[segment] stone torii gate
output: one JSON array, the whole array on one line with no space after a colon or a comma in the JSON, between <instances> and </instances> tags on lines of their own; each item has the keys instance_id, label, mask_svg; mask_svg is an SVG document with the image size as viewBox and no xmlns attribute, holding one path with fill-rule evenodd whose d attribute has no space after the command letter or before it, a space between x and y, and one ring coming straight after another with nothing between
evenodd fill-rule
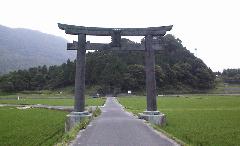
<instances>
[{"instance_id":1,"label":"stone torii gate","mask_svg":"<svg viewBox=\"0 0 240 146\"><path fill-rule=\"evenodd\" d=\"M161 125L165 123L165 115L157 111L156 94L155 66L155 51L163 51L163 48L158 38L164 36L166 32L171 30L172 26L151 27L147 28L110 28L88 27L71 25L63 24L58 23L58 27L63 30L65 30L65 34L78 35L78 42L68 43L66 48L69 50L77 50L76 66L75 87L75 96L74 111L68 115L69 118L67 123L71 126L68 127L71 128L75 123L79 121L84 117L89 116L88 112L84 111L85 105L85 58L86 50L98 50L137 51L145 51L145 61L146 83L147 105L147 110L139 116L153 123ZM141 46L137 47L130 48L121 43L121 36L145 36L145 42ZM112 40L111 44L94 43L86 42L86 35L103 36L111 36Z\"/></svg>"}]
</instances>

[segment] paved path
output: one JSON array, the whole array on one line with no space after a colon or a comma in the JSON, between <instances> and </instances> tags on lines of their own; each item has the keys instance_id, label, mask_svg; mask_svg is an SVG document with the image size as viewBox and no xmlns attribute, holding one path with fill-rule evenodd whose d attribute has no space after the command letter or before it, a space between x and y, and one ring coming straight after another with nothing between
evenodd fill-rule
<instances>
[{"instance_id":1,"label":"paved path","mask_svg":"<svg viewBox=\"0 0 240 146\"><path fill-rule=\"evenodd\" d=\"M83 132L79 132L77 138L73 141L72 145L75 146L170 146L177 145L176 143L162 135L161 136L155 132L150 128L141 120L137 119L124 111L121 106L117 103L116 99L109 97L107 99L105 107L102 108L102 113L100 117L92 121L88 127Z\"/></svg>"}]
</instances>

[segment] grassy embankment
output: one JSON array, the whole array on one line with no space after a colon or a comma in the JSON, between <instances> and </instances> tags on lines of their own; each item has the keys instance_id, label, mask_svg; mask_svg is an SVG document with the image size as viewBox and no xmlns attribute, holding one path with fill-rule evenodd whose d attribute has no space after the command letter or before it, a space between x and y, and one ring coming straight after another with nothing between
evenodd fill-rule
<instances>
[{"instance_id":1,"label":"grassy embankment","mask_svg":"<svg viewBox=\"0 0 240 146\"><path fill-rule=\"evenodd\" d=\"M240 141L240 96L210 96L198 95L200 96L180 97L158 97L158 109L167 115L167 126L161 128L161 129L183 141L188 144L193 145L201 145L208 146L219 145L224 146L235 145L239 145ZM145 110L146 106L146 100L144 96L140 97L131 97L119 98L120 103L125 106L127 110L137 114Z\"/></svg>"}]
</instances>

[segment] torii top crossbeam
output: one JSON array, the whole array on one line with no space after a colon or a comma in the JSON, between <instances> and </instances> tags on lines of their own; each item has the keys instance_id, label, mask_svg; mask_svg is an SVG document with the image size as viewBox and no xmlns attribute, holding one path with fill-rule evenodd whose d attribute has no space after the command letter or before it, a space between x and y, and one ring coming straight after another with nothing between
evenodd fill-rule
<instances>
[{"instance_id":1,"label":"torii top crossbeam","mask_svg":"<svg viewBox=\"0 0 240 146\"><path fill-rule=\"evenodd\" d=\"M141 28L110 28L92 27L88 27L71 25L63 24L58 23L58 27L63 30L65 30L65 33L68 34L76 35L81 34L91 35L100 36L111 36L115 31L119 32L121 36L145 36L149 35L156 36L162 36L166 34L166 32L171 30L172 29L172 25L168 26L155 27Z\"/></svg>"}]
</instances>

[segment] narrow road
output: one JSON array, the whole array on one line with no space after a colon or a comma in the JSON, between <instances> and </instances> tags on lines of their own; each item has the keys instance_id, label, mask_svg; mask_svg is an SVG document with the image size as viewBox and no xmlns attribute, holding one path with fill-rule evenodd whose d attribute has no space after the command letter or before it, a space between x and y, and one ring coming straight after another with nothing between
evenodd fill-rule
<instances>
[{"instance_id":1,"label":"narrow road","mask_svg":"<svg viewBox=\"0 0 240 146\"><path fill-rule=\"evenodd\" d=\"M114 97L107 98L105 107L102 108L102 113L100 117L92 121L85 131L79 133L77 137L72 144L74 146L173 146L178 145L173 141L166 137L155 132L145 124L144 124L142 120L137 119L124 111L118 103Z\"/></svg>"}]
</instances>

